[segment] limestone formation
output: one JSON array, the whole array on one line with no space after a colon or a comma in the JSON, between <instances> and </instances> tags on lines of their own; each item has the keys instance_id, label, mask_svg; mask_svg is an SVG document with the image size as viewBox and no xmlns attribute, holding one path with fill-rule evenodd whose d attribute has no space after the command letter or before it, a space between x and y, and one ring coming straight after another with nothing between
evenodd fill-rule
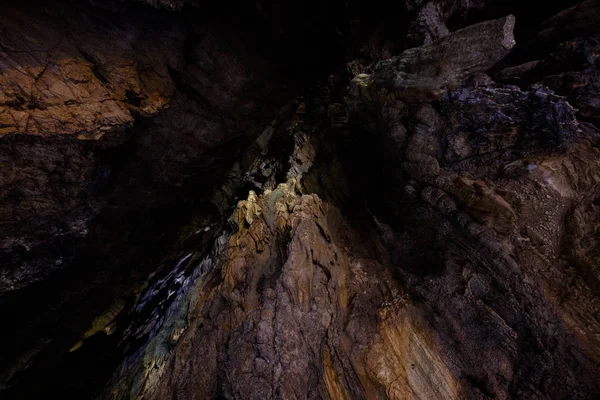
<instances>
[{"instance_id":1,"label":"limestone formation","mask_svg":"<svg viewBox=\"0 0 600 400\"><path fill-rule=\"evenodd\" d=\"M0 356L0 398L155 399L553 399L592 400L600 396L600 44L597 1L534 2L532 12L524 2L487 0L326 1L204 3L194 0L26 1L0 5L0 310L5 328Z\"/></svg>"},{"instance_id":2,"label":"limestone formation","mask_svg":"<svg viewBox=\"0 0 600 400\"><path fill-rule=\"evenodd\" d=\"M513 33L515 18L510 15L501 19L479 23L460 30L431 43L415 48L407 50L400 55L387 60L381 61L375 66L374 80L378 86L392 90L401 97L411 97L419 99L425 99L429 96L438 97L447 91L460 86L469 73L486 71L508 54L515 44Z\"/></svg>"}]
</instances>

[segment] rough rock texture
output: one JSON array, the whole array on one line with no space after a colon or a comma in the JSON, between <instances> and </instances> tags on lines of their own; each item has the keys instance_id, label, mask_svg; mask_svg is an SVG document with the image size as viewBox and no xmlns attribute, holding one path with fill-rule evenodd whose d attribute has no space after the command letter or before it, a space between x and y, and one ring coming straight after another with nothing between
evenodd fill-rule
<instances>
[{"instance_id":1,"label":"rough rock texture","mask_svg":"<svg viewBox=\"0 0 600 400\"><path fill-rule=\"evenodd\" d=\"M231 232L220 236L208 257L187 264L193 271L163 319L156 313L129 331L148 338L145 345L123 363L101 398L155 398L186 397L213 398L591 398L599 392L598 299L598 254L585 221L598 219L598 130L577 120L577 111L564 99L540 84L526 89L496 83L465 68L463 86L425 103L404 103L405 91L382 84L389 71L376 67L373 77L357 76L344 96L349 111L341 112L335 77L315 90L315 96L291 124L295 140L287 183L241 201L230 219ZM348 142L353 142L367 163L357 175L346 176ZM373 211L351 223L331 203L343 204L345 212L363 202ZM428 48L434 55L443 44L433 43ZM331 152L341 158L318 157Z\"/></svg>"},{"instance_id":2,"label":"rough rock texture","mask_svg":"<svg viewBox=\"0 0 600 400\"><path fill-rule=\"evenodd\" d=\"M585 121L593 123L597 127L599 126L598 111L600 106L597 96L599 88L598 64L599 44L600 35L592 34L581 38L577 38L558 44L552 53L535 64L535 68L531 69L523 78L530 80L543 76L543 83L556 92L566 97L572 106L578 109L579 118Z\"/></svg>"},{"instance_id":3,"label":"rough rock texture","mask_svg":"<svg viewBox=\"0 0 600 400\"><path fill-rule=\"evenodd\" d=\"M409 293L414 293L436 316L436 332L447 336L446 343L462 343L451 347L458 353L451 358L460 360L463 376L471 381L477 392L502 398L570 397L583 398L599 390L594 376L598 373L597 319L598 311L597 286L597 245L574 247L585 242L584 221L598 219L598 211L593 204L598 195L599 176L594 172L598 166L597 132L577 123L573 110L566 101L541 88L524 93L515 87L460 89L438 103L439 113L428 105L419 107L409 119L405 143L390 154L394 159L399 180L393 194L385 208L392 214L399 229L386 240L398 267L408 262L406 277ZM393 133L399 122L387 119ZM398 209L396 205L405 202L411 206ZM425 250L423 243L433 243L433 248ZM552 350L541 350L552 342ZM482 352L490 363L480 359Z\"/></svg>"},{"instance_id":4,"label":"rough rock texture","mask_svg":"<svg viewBox=\"0 0 600 400\"><path fill-rule=\"evenodd\" d=\"M247 18L215 13L243 23L234 29L200 19L203 9L197 1L143 1L70 4L53 3L35 10L3 5L0 75L2 132L0 147L2 196L0 200L2 257L0 307L11 329L1 335L11 346L0 354L0 397L33 398L59 393L68 397L107 399L281 399L596 399L600 394L600 204L599 45L596 1L566 2L557 15L542 23L555 6L520 24L520 15L528 15L516 1L402 1L404 32L385 26L389 18L369 13L360 21L360 10L379 8L359 2L332 2L285 5L259 1L241 7ZM346 57L321 58L341 36ZM274 31L284 35L265 42ZM327 68L310 70L327 60Z\"/></svg>"},{"instance_id":5,"label":"rough rock texture","mask_svg":"<svg viewBox=\"0 0 600 400\"><path fill-rule=\"evenodd\" d=\"M464 79L470 74L487 70L509 53L515 43L513 33L515 20L512 15L498 20L483 22L463 29L432 43L415 48L407 50L400 55L389 60L381 61L375 65L375 83L380 87L394 90L399 96L416 98L423 100L429 96L436 97L444 93L448 89L459 87Z\"/></svg>"},{"instance_id":6,"label":"rough rock texture","mask_svg":"<svg viewBox=\"0 0 600 400\"><path fill-rule=\"evenodd\" d=\"M161 316L155 314L132 334L143 335L150 331L151 338L140 352L127 359L102 398L169 398L175 393L180 397L214 398L221 396L235 398L375 398L383 396L400 399L409 396L432 398L454 398L460 393L460 386L439 354L427 322L417 308L399 295L399 288L388 270L377 261L378 253L369 247L369 240L357 247L364 239L346 224L339 212L314 195L295 193L295 179L257 197L252 191L247 200L240 202L230 222L239 229L234 234L220 237L209 257L199 262L188 262L189 256L181 260L196 268L183 284L159 329L155 328Z\"/></svg>"},{"instance_id":7,"label":"rough rock texture","mask_svg":"<svg viewBox=\"0 0 600 400\"><path fill-rule=\"evenodd\" d=\"M384 181L392 182L390 191L382 190L378 210L393 218L388 222L398 227L385 238L395 263L405 270L408 292L419 298L436 317L436 330L456 353L451 357L455 363L460 363L463 377L471 382L472 396L492 396L502 398L586 398L599 390L595 376L599 373L597 244L591 244L584 222L598 219L597 199L599 187L598 164L598 130L577 120L576 112L566 99L539 85L522 90L517 87L491 84L489 78L450 92L432 105L410 105L398 100L405 94L378 87L377 82L388 82L389 71L376 69L373 77L360 76L354 79L349 97L357 121L372 134L381 135L384 146L376 149L388 154L388 172ZM597 66L589 66L588 74L597 76ZM590 86L587 93L597 100L598 94ZM588 111L582 107L578 115L585 119ZM423 243L433 243L433 248L425 250ZM370 118L363 110L375 110ZM479 359L483 352L489 363Z\"/></svg>"},{"instance_id":8,"label":"rough rock texture","mask_svg":"<svg viewBox=\"0 0 600 400\"><path fill-rule=\"evenodd\" d=\"M452 16L464 16L469 10L483 8L484 2L479 0L473 1L443 1L435 0L431 1L413 0L406 0L408 12L414 12L414 17L410 20L407 37L415 45L427 44L446 36L450 33L447 24L448 19Z\"/></svg>"},{"instance_id":9,"label":"rough rock texture","mask_svg":"<svg viewBox=\"0 0 600 400\"><path fill-rule=\"evenodd\" d=\"M123 5L99 9L84 5L77 7L55 4L36 11L4 7L0 58L0 124L3 134L0 155L4 169L0 178L2 187L0 245L12 268L1 275L0 291L15 289L44 276L43 269L51 271L53 267L28 267L28 260L15 261L12 255L24 248L28 251L58 246L57 241L87 237L94 218L109 204L124 208L149 209L165 202L185 184L196 177L207 174L203 181L209 191L217 177L226 172L230 157L224 153L239 153L242 143L250 143L256 133L285 118L284 100L289 96L270 76L271 68L258 58L246 52L240 39L227 32L194 32L187 22L143 9L135 16ZM104 154L126 142L132 149L122 160L108 160ZM52 266L63 264L60 254L44 261ZM269 101L258 103L254 100L268 94ZM27 25L26 36L18 29Z\"/></svg>"}]
</instances>

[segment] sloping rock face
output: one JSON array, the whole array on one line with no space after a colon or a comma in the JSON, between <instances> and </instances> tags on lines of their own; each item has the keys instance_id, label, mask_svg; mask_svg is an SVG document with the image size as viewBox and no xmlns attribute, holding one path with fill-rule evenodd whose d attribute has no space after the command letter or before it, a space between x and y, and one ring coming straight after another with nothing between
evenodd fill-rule
<instances>
[{"instance_id":1,"label":"sloping rock face","mask_svg":"<svg viewBox=\"0 0 600 400\"><path fill-rule=\"evenodd\" d=\"M3 256L0 309L15 329L4 336L15 345L0 356L0 393L8 398L38 398L46 392L77 398L116 399L594 399L600 395L600 202L599 49L596 1L570 2L530 19L517 2L465 2L434 0L402 3L403 33L390 29L384 16L358 17L362 2L319 2L321 13L307 12L314 24L303 31L302 7L253 2L245 10L263 26L253 33L249 21L232 31L226 24L195 21L202 6L196 1L144 1L79 5L55 3L34 10L7 5L0 46L1 123L4 197L0 201ZM318 72L311 70L318 61L300 61L310 54L322 54L340 35L345 55ZM284 51L278 63L268 58L285 39L260 44L274 30L299 48Z\"/></svg>"},{"instance_id":2,"label":"sloping rock face","mask_svg":"<svg viewBox=\"0 0 600 400\"><path fill-rule=\"evenodd\" d=\"M240 202L230 222L237 227L233 234L220 237L210 255L199 263L201 269L187 279L158 331L142 350L127 360L102 397L111 398L169 398L175 393L182 397L214 398L220 396L235 398L364 398L417 396L451 398L459 394L460 386L439 354L426 320L417 308L403 297L389 270L378 261L378 252L345 222L339 211L323 202L317 195L302 195L294 189L297 182L293 179L258 197L252 191L247 200ZM185 323L172 325L173 317L183 312ZM145 333L148 325L142 325L135 334ZM156 324L156 314L149 324Z\"/></svg>"},{"instance_id":3,"label":"sloping rock face","mask_svg":"<svg viewBox=\"0 0 600 400\"><path fill-rule=\"evenodd\" d=\"M598 313L596 245L577 247L586 235L581 228L584 219L597 220L598 209L592 206L598 195L598 177L594 171L598 164L597 132L593 127L578 123L571 107L565 100L539 87L524 92L516 87L485 86L454 91L434 105L422 105L398 119L382 104L380 122L388 126L384 134L390 145L391 191L379 207L388 216L392 231L386 241L396 265L408 264L402 268L409 292L426 304L436 325L436 330L456 353L450 357L463 363L461 374L477 388L471 396L484 395L506 398L585 397L598 391L594 377L598 370L597 319L589 317ZM552 110L550 121L541 109ZM408 128L403 128L401 118L406 118ZM552 350L541 350L552 342ZM551 372L559 363L561 371Z\"/></svg>"},{"instance_id":4,"label":"sloping rock face","mask_svg":"<svg viewBox=\"0 0 600 400\"><path fill-rule=\"evenodd\" d=\"M3 271L0 291L12 290L28 284L67 262L58 253L52 259L51 249L62 241L72 242L88 236L95 217L108 207L145 211L185 194L179 189L195 177L205 175L207 191L226 172L233 157L252 141L255 134L286 118L285 102L291 97L272 76L273 69L258 58L243 51L244 45L235 35L225 32L196 32L185 19L161 14L148 9L108 3L102 9L84 4L78 6L56 3L34 9L3 7L1 62L0 124L2 137L1 157L2 161L1 248L12 268ZM15 261L22 248L46 256L31 260L25 255ZM269 101L257 103L254 99L268 94ZM226 157L228 161L214 165Z\"/></svg>"}]
</instances>

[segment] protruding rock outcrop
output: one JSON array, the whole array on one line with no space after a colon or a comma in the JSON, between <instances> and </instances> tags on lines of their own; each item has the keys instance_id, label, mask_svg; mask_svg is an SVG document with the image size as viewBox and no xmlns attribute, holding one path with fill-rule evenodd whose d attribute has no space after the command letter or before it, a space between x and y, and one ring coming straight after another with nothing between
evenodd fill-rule
<instances>
[{"instance_id":1,"label":"protruding rock outcrop","mask_svg":"<svg viewBox=\"0 0 600 400\"><path fill-rule=\"evenodd\" d=\"M150 338L142 350L125 361L102 398L140 397L162 399L176 392L180 396L207 398L222 396L234 398L374 398L384 396L398 400L411 395L456 399L462 390L460 384L443 359L425 318L407 298L403 298L389 271L374 258L367 242L357 246L360 234L347 225L338 211L314 195L305 195L295 192L296 181L292 180L258 197L252 192L247 200L240 202L231 222L237 229L232 235L219 239L209 258L201 262L184 260L194 271L184 284L187 290L178 292L164 319L158 314L136 330L142 334L150 332ZM171 316L181 312L186 324L172 323Z\"/></svg>"},{"instance_id":2,"label":"protruding rock outcrop","mask_svg":"<svg viewBox=\"0 0 600 400\"><path fill-rule=\"evenodd\" d=\"M470 74L484 71L490 68L508 54L515 44L513 33L515 18L511 15L497 20L484 22L460 30L431 43L415 48L407 50L400 55L384 61L380 61L375 67L374 80L378 87L387 88L393 91L400 97L420 100L425 99L429 96L436 98L451 89L459 87Z\"/></svg>"}]
</instances>

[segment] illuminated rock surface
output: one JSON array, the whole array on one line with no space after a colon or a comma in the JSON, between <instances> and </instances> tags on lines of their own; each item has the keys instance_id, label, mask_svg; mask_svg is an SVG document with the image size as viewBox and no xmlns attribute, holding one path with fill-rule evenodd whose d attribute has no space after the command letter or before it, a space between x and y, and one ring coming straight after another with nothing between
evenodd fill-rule
<instances>
[{"instance_id":1,"label":"illuminated rock surface","mask_svg":"<svg viewBox=\"0 0 600 400\"><path fill-rule=\"evenodd\" d=\"M0 398L12 399L55 397L87 399L596 399L600 394L600 83L598 1L522 4L518 2L425 0L400 2L318 1L290 3L261 1L206 5L198 1L91 1L11 2L1 6L0 46L0 310L5 317L0 362Z\"/></svg>"}]
</instances>

